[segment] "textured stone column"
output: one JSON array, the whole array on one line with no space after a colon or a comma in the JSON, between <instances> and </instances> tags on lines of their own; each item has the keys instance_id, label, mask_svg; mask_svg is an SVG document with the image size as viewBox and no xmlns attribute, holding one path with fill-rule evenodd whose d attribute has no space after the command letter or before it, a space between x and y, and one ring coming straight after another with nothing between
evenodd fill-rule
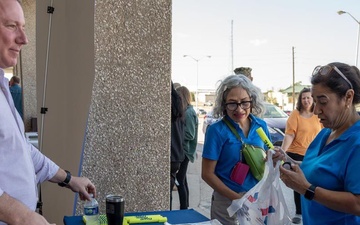
<instances>
[{"instance_id":1,"label":"textured stone column","mask_svg":"<svg viewBox=\"0 0 360 225\"><path fill-rule=\"evenodd\" d=\"M148 211L169 209L169 176L170 146L170 101L171 45L171 1L165 1L151 0L147 1L137 0L133 1L123 0L95 0L95 77L85 145L83 168L83 175L90 177L97 185L99 192L99 200L102 214L105 208L104 201L106 194L122 194L125 198L126 211ZM80 203L77 212L81 212Z\"/></svg>"}]
</instances>

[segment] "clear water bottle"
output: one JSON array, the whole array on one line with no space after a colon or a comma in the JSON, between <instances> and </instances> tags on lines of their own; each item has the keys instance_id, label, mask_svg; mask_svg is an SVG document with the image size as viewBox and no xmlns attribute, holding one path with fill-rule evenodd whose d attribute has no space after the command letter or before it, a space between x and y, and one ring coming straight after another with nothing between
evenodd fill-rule
<instances>
[{"instance_id":1,"label":"clear water bottle","mask_svg":"<svg viewBox=\"0 0 360 225\"><path fill-rule=\"evenodd\" d=\"M90 201L86 201L84 205L84 215L86 219L86 225L100 225L99 220L99 210L98 203L94 197L93 199L93 194L90 194L91 199Z\"/></svg>"}]
</instances>

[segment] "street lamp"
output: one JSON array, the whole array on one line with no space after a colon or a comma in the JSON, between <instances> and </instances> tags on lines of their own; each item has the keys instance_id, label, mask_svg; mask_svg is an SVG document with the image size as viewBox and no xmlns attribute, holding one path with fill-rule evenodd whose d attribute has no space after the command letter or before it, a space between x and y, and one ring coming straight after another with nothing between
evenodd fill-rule
<instances>
[{"instance_id":1,"label":"street lamp","mask_svg":"<svg viewBox=\"0 0 360 225\"><path fill-rule=\"evenodd\" d=\"M348 14L350 16L355 20L358 25L357 41L356 54L356 59L355 64L357 67L358 61L359 51L359 47L360 31L360 24L359 20L358 20L348 12L342 11L341 11L336 12L340 15L344 14Z\"/></svg>"},{"instance_id":2,"label":"street lamp","mask_svg":"<svg viewBox=\"0 0 360 225\"><path fill-rule=\"evenodd\" d=\"M195 61L196 61L197 70L196 81L196 89L195 98L196 106L196 110L198 110L198 87L199 71L199 65L198 65L200 60L207 57L207 58L211 58L211 56L209 55L199 58L194 58L193 56L189 55L185 55L182 57L188 57L194 60Z\"/></svg>"}]
</instances>

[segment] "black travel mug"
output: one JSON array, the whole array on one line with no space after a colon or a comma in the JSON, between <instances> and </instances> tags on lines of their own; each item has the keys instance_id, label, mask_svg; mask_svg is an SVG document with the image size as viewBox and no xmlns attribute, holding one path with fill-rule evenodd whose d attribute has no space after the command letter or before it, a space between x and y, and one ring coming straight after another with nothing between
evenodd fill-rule
<instances>
[{"instance_id":1,"label":"black travel mug","mask_svg":"<svg viewBox=\"0 0 360 225\"><path fill-rule=\"evenodd\" d=\"M106 198L106 208L107 224L110 225L121 225L123 224L124 214L124 209L125 201L123 197L119 195L107 195Z\"/></svg>"}]
</instances>

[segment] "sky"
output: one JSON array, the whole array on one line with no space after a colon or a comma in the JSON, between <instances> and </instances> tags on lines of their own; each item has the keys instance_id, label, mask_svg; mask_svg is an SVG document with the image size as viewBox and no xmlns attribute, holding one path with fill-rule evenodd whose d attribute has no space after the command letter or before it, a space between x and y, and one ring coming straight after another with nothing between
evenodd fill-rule
<instances>
[{"instance_id":1,"label":"sky","mask_svg":"<svg viewBox=\"0 0 360 225\"><path fill-rule=\"evenodd\" d=\"M236 0L172 0L172 80L186 86L192 91L199 89L215 89L221 80L232 73L236 67L251 67L255 85L265 92L270 90L277 91L291 86L293 82L293 70L295 75L295 83L300 81L304 84L310 84L311 74L315 66L337 61L355 65L357 39L359 24L348 14L338 15L337 11L342 10L352 14L359 22L360 18L360 0ZM294 54L291 52L294 46ZM187 55L192 57L183 57Z\"/></svg>"}]
</instances>

